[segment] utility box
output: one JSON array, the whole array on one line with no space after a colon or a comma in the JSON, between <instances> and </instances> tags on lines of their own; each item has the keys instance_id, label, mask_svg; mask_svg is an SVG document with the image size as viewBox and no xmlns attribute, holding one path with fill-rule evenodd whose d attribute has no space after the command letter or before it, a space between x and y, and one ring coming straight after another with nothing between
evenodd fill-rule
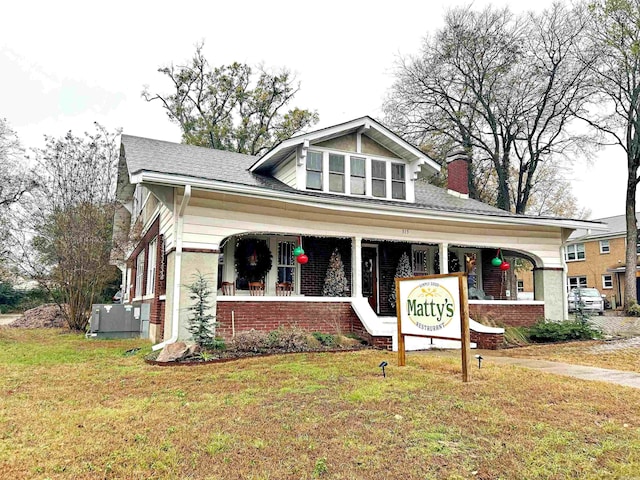
<instances>
[{"instance_id":1,"label":"utility box","mask_svg":"<svg viewBox=\"0 0 640 480\"><path fill-rule=\"evenodd\" d=\"M92 314L90 324L90 330L86 336L96 338L134 338L143 336L145 328L148 336L150 305L146 304L136 305L124 304L94 304L92 307Z\"/></svg>"}]
</instances>

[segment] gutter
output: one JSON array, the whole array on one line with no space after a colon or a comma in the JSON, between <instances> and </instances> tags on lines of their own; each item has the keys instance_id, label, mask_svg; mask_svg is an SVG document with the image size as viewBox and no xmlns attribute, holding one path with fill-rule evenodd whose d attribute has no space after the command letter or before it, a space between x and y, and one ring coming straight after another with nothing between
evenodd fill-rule
<instances>
[{"instance_id":1,"label":"gutter","mask_svg":"<svg viewBox=\"0 0 640 480\"><path fill-rule=\"evenodd\" d=\"M179 331L179 316L180 298L181 276L181 261L183 246L183 234L184 214L191 197L191 185L186 184L184 194L178 211L174 271L173 299L172 312L172 325L170 338L152 347L153 352L159 350L170 344L177 342Z\"/></svg>"}]
</instances>

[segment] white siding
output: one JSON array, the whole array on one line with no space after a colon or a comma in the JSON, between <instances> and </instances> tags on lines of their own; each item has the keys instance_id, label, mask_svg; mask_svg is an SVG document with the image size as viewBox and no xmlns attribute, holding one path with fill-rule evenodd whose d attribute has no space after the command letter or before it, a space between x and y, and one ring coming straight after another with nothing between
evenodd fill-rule
<instances>
[{"instance_id":1,"label":"white siding","mask_svg":"<svg viewBox=\"0 0 640 480\"><path fill-rule=\"evenodd\" d=\"M159 233L163 236L165 244L166 251L175 246L174 243L174 223L173 212L169 209L162 205L161 204L160 211L160 218Z\"/></svg>"},{"instance_id":2,"label":"white siding","mask_svg":"<svg viewBox=\"0 0 640 480\"><path fill-rule=\"evenodd\" d=\"M461 246L512 249L530 254L540 261L538 266L562 267L561 248L561 229L552 227L517 225L501 225L490 223L491 219L482 222L400 217L392 215L359 214L338 209L322 208L268 200L257 200L253 198L229 195L206 194L195 192L186 211L184 222L184 246L188 248L217 248L220 242L229 235L246 232L257 232L299 235L319 235L348 237L355 236L377 240L396 240L418 243L447 243L451 246Z\"/></svg>"},{"instance_id":3,"label":"white siding","mask_svg":"<svg viewBox=\"0 0 640 480\"><path fill-rule=\"evenodd\" d=\"M296 167L296 160L294 156L285 161L273 170L273 176L280 181L293 188L296 188L296 174L297 176Z\"/></svg>"}]
</instances>

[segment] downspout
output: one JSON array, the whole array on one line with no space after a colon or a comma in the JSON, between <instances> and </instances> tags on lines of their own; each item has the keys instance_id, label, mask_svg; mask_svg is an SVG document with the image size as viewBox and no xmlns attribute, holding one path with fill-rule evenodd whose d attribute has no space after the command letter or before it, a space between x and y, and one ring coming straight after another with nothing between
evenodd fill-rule
<instances>
[{"instance_id":1,"label":"downspout","mask_svg":"<svg viewBox=\"0 0 640 480\"><path fill-rule=\"evenodd\" d=\"M181 268L182 246L184 215L187 206L191 196L191 185L185 185L185 190L178 212L174 269L173 301L172 310L172 319L171 338L153 346L151 350L156 351L165 347L165 346L176 342L178 338L179 328L179 307L181 280Z\"/></svg>"}]
</instances>

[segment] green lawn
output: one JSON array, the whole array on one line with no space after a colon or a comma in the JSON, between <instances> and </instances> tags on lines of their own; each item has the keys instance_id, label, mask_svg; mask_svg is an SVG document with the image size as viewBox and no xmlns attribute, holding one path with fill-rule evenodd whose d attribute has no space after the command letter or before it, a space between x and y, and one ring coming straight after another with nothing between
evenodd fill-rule
<instances>
[{"instance_id":1,"label":"green lawn","mask_svg":"<svg viewBox=\"0 0 640 480\"><path fill-rule=\"evenodd\" d=\"M459 359L408 355L408 367L397 368L395 354L381 351L286 355L191 367L165 368L143 364L142 358L150 346L138 340L92 341L58 331L0 329L0 477L10 479L26 478L301 479L499 479L634 478L640 469L640 390L558 377L508 366L490 365L472 369L472 382L461 383ZM122 354L133 346L144 346L146 350L130 358ZM389 362L387 379L383 379L377 366L383 360Z\"/></svg>"}]
</instances>

